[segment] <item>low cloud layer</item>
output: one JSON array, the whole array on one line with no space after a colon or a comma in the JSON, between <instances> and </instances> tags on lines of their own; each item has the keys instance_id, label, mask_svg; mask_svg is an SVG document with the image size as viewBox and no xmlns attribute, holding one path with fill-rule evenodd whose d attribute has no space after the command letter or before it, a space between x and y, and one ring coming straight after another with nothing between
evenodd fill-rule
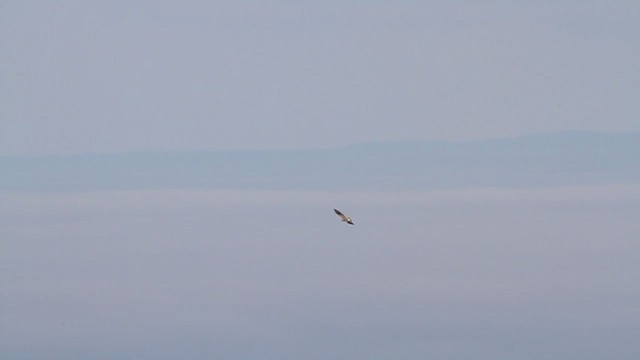
<instances>
[{"instance_id":1,"label":"low cloud layer","mask_svg":"<svg viewBox=\"0 0 640 360\"><path fill-rule=\"evenodd\" d=\"M72 357L165 359L214 357L219 358L423 358L427 354L442 358L540 358L628 359L638 355L636 342L640 318L638 278L640 188L633 186L525 190L475 189L417 193L349 193L242 191L138 191L56 194L5 193L0 208L2 315L0 349L11 357L64 359ZM356 226L344 226L331 211L336 206L353 216Z\"/></svg>"}]
</instances>

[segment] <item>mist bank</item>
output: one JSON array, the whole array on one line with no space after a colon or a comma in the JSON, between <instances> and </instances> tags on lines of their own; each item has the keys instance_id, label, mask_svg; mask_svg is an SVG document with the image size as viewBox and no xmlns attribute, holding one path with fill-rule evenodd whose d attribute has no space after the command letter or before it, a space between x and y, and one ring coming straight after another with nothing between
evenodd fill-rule
<instances>
[{"instance_id":1,"label":"mist bank","mask_svg":"<svg viewBox=\"0 0 640 360\"><path fill-rule=\"evenodd\" d=\"M365 143L334 149L254 151L202 151L163 153L137 153L26 157L0 157L0 190L45 191L181 188L330 190L378 190L393 191L472 187L533 187L594 185L640 182L640 133L620 133L563 132L519 137L466 142L418 141Z\"/></svg>"},{"instance_id":2,"label":"mist bank","mask_svg":"<svg viewBox=\"0 0 640 360\"><path fill-rule=\"evenodd\" d=\"M0 271L2 315L0 346L7 359L94 359L96 353L114 359L195 359L300 359L397 359L423 359L427 353L438 359L553 359L546 354L559 354L556 359L638 359L640 277L640 222L640 184L624 186L518 189L495 188L438 190L421 192L368 192L177 189L80 192L14 192L0 197ZM336 204L353 216L356 226L346 226L332 213Z\"/></svg>"}]
</instances>

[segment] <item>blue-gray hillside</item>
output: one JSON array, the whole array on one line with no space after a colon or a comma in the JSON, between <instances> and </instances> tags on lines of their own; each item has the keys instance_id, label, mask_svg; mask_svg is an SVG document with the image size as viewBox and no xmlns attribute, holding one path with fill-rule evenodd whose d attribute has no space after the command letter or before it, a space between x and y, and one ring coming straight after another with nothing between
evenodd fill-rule
<instances>
[{"instance_id":1,"label":"blue-gray hillside","mask_svg":"<svg viewBox=\"0 0 640 360\"><path fill-rule=\"evenodd\" d=\"M608 133L564 132L502 139L467 142L448 142L428 141L368 143L327 150L246 151L187 152L173 153L136 153L71 156L21 157L0 157L0 190L82 190L185 187L221 188L343 190L423 190L435 188L490 186L511 186L515 187L581 185L640 182L640 133L612 134Z\"/></svg>"}]
</instances>

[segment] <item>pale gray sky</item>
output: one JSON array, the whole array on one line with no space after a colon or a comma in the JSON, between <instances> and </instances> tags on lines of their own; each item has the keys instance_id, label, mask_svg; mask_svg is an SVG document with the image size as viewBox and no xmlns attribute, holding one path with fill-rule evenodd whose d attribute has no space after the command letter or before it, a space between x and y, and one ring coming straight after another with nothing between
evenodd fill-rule
<instances>
[{"instance_id":1,"label":"pale gray sky","mask_svg":"<svg viewBox=\"0 0 640 360\"><path fill-rule=\"evenodd\" d=\"M640 131L640 3L636 1L454 1L450 2L384 1L184 1L118 0L101 2L73 0L48 1L8 0L0 4L0 155L209 149L329 147L371 140L436 139L472 139L570 129L620 131Z\"/></svg>"}]
</instances>

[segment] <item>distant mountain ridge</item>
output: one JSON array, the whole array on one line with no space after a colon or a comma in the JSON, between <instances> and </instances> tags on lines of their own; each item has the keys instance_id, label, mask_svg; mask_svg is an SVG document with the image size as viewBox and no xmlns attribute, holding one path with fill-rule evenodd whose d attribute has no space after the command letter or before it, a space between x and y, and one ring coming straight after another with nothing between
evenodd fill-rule
<instances>
[{"instance_id":1,"label":"distant mountain ridge","mask_svg":"<svg viewBox=\"0 0 640 360\"><path fill-rule=\"evenodd\" d=\"M362 143L334 149L309 150L239 151L214 151L25 157L0 157L0 190L51 191L158 188L193 188L336 190L424 190L438 188L503 186L516 187L528 187L640 182L640 133L561 132L517 137L464 142L424 141L382 142Z\"/></svg>"}]
</instances>

